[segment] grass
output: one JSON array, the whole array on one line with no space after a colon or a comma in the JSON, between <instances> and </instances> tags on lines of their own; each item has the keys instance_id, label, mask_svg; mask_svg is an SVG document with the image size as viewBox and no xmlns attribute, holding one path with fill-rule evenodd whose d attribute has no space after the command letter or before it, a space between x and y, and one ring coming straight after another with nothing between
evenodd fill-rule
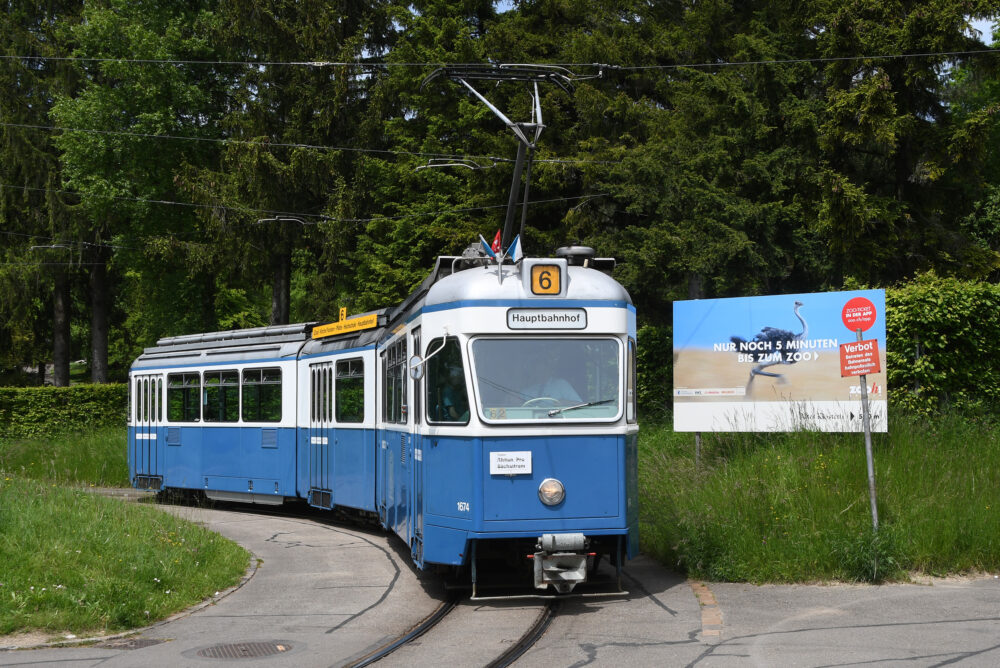
<instances>
[{"instance_id":1,"label":"grass","mask_svg":"<svg viewBox=\"0 0 1000 668\"><path fill-rule=\"evenodd\" d=\"M0 635L24 630L68 631L78 635L140 627L186 608L239 581L248 564L249 554L241 547L197 525L175 517L150 506L109 499L80 490L4 474L0 481Z\"/></svg>"},{"instance_id":2,"label":"grass","mask_svg":"<svg viewBox=\"0 0 1000 668\"><path fill-rule=\"evenodd\" d=\"M874 435L880 530L872 533L862 435L852 434L705 434L700 465L695 466L693 434L674 434L669 425L644 425L640 435L641 534L644 550L695 577L726 581L795 582L835 579L870 581L905 579L908 570L939 574L1000 568L1000 424L981 418L947 415L937 419L894 418L888 435ZM31 630L84 634L136 628L179 611L238 581L248 564L248 552L211 532L150 507L91 495L78 486L127 486L124 429L109 429L89 434L0 442L0 634Z\"/></svg>"},{"instance_id":3,"label":"grass","mask_svg":"<svg viewBox=\"0 0 1000 668\"><path fill-rule=\"evenodd\" d=\"M880 582L885 579L905 579L908 570L937 574L1000 569L1000 427L994 422L954 414L931 420L912 418L892 419L889 434L873 434L880 528L877 534L872 531L862 434L791 433L787 434L704 434L701 466L694 466L694 434L674 434L669 425L646 426L640 435L640 476L641 534L644 550L693 576L722 581L797 582L833 579Z\"/></svg>"},{"instance_id":4,"label":"grass","mask_svg":"<svg viewBox=\"0 0 1000 668\"><path fill-rule=\"evenodd\" d=\"M238 582L249 564L249 553L241 547L200 526L161 511L154 506L105 498L80 489L89 486L128 486L124 429L108 429L86 434L0 442L0 635L24 631L69 632L79 636L141 627L180 611Z\"/></svg>"},{"instance_id":5,"label":"grass","mask_svg":"<svg viewBox=\"0 0 1000 668\"><path fill-rule=\"evenodd\" d=\"M0 440L0 470L28 478L46 480L62 484L119 487L129 487L127 460L126 432L124 428L105 428L82 434L64 434L32 439Z\"/></svg>"}]
</instances>

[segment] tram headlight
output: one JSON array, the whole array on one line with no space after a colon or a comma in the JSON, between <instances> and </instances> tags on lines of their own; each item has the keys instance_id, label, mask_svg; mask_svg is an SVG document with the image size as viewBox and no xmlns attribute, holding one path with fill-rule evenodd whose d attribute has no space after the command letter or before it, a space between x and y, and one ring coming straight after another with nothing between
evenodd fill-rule
<instances>
[{"instance_id":1,"label":"tram headlight","mask_svg":"<svg viewBox=\"0 0 1000 668\"><path fill-rule=\"evenodd\" d=\"M552 478L548 478L543 480L538 489L538 495L540 500L545 504L551 506L557 505L563 501L565 497L565 489L563 485L559 480Z\"/></svg>"}]
</instances>

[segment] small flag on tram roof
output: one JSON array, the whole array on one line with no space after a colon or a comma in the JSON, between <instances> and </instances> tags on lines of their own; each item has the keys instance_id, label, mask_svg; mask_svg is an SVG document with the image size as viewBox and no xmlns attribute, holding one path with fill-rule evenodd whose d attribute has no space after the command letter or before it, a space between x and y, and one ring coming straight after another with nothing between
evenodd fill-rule
<instances>
[{"instance_id":1,"label":"small flag on tram roof","mask_svg":"<svg viewBox=\"0 0 1000 668\"><path fill-rule=\"evenodd\" d=\"M496 254L493 250L488 242L484 238L480 233L479 237L482 245L486 253L492 258L496 261Z\"/></svg>"},{"instance_id":2,"label":"small flag on tram roof","mask_svg":"<svg viewBox=\"0 0 1000 668\"><path fill-rule=\"evenodd\" d=\"M495 253L499 253L502 249L501 244L501 231L502 230L498 229L495 236L491 246L491 250Z\"/></svg>"},{"instance_id":3,"label":"small flag on tram roof","mask_svg":"<svg viewBox=\"0 0 1000 668\"><path fill-rule=\"evenodd\" d=\"M523 256L522 245L520 241L519 235L516 235L507 250L506 255L515 263L521 260Z\"/></svg>"}]
</instances>

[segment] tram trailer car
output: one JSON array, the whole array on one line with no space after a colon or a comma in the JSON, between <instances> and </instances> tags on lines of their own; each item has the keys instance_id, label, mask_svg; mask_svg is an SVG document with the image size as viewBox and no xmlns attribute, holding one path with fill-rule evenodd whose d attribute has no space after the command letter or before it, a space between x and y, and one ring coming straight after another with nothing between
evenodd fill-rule
<instances>
[{"instance_id":1,"label":"tram trailer car","mask_svg":"<svg viewBox=\"0 0 1000 668\"><path fill-rule=\"evenodd\" d=\"M625 289L600 269L589 248L560 249L557 258L526 258L512 265L477 257L440 257L431 275L403 304L328 324L308 323L163 338L135 361L130 371L129 462L131 483L139 489L201 491L210 499L272 504L300 498L317 507L367 511L406 542L418 568L434 565L470 568L475 595L477 561L502 555L531 565L535 587L565 593L587 579L588 567L604 555L619 568L638 551L637 432L635 405L635 310Z\"/></svg>"}]
</instances>

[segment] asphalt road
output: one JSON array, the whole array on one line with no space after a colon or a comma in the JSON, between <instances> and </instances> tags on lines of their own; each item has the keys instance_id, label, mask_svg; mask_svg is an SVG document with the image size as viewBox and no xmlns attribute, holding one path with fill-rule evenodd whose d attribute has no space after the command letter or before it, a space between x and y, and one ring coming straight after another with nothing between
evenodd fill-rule
<instances>
[{"instance_id":1,"label":"asphalt road","mask_svg":"<svg viewBox=\"0 0 1000 668\"><path fill-rule=\"evenodd\" d=\"M628 564L624 583L631 593L625 598L566 599L543 636L515 665L528 667L595 666L1000 666L1000 580L994 575L902 585L755 586L688 581L642 557ZM145 668L222 665L285 666L343 666L403 633L436 609L445 596L439 579L412 569L403 543L379 531L304 518L258 514L248 511L171 507L171 511L203 524L247 547L259 561L243 585L211 602L127 639L112 639L86 647L45 647L0 652L1 666L141 666ZM514 642L537 614L537 603L523 602L465 602L418 642L381 662L385 666L421 665L482 666L506 644ZM239 646L244 655L225 656Z\"/></svg>"}]
</instances>

